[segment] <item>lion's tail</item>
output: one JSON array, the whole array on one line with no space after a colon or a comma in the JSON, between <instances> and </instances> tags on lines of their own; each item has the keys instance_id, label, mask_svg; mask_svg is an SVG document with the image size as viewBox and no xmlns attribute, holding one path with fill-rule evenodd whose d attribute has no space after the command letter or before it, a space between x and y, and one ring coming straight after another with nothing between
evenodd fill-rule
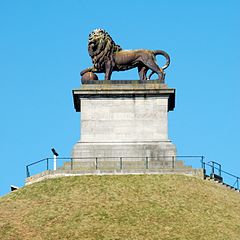
<instances>
[{"instance_id":1,"label":"lion's tail","mask_svg":"<svg viewBox=\"0 0 240 240\"><path fill-rule=\"evenodd\" d=\"M153 53L155 56L158 55L162 55L166 58L166 62L164 66L162 68L161 66L162 70L163 70L167 68L170 64L170 57L165 51L161 50L154 50Z\"/></svg>"}]
</instances>

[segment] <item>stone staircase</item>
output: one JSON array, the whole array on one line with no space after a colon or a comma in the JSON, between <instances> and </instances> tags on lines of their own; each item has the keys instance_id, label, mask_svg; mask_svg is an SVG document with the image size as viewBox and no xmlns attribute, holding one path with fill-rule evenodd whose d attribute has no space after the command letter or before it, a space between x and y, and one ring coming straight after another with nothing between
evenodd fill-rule
<instances>
[{"instance_id":1,"label":"stone staircase","mask_svg":"<svg viewBox=\"0 0 240 240\"><path fill-rule=\"evenodd\" d=\"M223 181L216 178L212 178L211 176L206 175L205 178L205 180L210 181L223 187L229 189L233 191L240 192L240 190L228 184L223 182Z\"/></svg>"}]
</instances>

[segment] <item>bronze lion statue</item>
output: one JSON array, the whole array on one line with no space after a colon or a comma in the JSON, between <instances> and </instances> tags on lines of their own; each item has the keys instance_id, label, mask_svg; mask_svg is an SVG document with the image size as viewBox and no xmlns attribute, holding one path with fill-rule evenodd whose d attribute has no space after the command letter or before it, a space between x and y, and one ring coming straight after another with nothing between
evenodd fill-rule
<instances>
[{"instance_id":1,"label":"bronze lion statue","mask_svg":"<svg viewBox=\"0 0 240 240\"><path fill-rule=\"evenodd\" d=\"M113 71L123 71L131 69L137 67L140 79L141 80L149 80L154 73L158 74L158 78L163 84L165 76L164 70L169 66L170 62L170 58L168 54L164 51L160 50L146 50L142 49L138 50L122 50L122 48L114 42L110 35L103 29L95 29L90 35L89 33L88 50L89 54L92 59L93 66L80 72L81 76L88 72L97 73L105 73L105 80L110 80ZM156 62L156 55L162 55L166 58L166 62L163 67L159 67ZM147 79L147 73L148 69L152 71Z\"/></svg>"}]
</instances>

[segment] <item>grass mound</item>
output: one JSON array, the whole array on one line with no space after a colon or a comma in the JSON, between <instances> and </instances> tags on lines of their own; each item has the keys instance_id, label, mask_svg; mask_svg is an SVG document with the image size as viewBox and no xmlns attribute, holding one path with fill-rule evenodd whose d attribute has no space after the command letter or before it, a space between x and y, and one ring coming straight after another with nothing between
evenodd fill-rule
<instances>
[{"instance_id":1,"label":"grass mound","mask_svg":"<svg viewBox=\"0 0 240 240\"><path fill-rule=\"evenodd\" d=\"M48 180L25 187L0 198L0 239L6 240L27 239L126 239L162 239L166 240L179 239L185 240L190 239L219 239L240 239L240 194L221 187L215 184L192 177L177 175L126 175L118 176L92 176L68 177Z\"/></svg>"}]
</instances>

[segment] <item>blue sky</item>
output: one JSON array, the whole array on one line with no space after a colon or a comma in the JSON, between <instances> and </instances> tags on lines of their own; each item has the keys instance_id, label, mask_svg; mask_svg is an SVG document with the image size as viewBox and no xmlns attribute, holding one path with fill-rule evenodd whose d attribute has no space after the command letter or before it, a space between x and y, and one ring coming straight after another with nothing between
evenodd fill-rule
<instances>
[{"instance_id":1,"label":"blue sky","mask_svg":"<svg viewBox=\"0 0 240 240\"><path fill-rule=\"evenodd\" d=\"M240 176L239 154L240 144L239 138L240 108L239 80L240 58L240 2L236 0L170 1L153 0L145 1L118 1L50 0L32 1L0 0L0 78L1 82L0 95L1 112L0 125L1 132L0 145L1 166L0 171L0 196L7 193L11 184L23 186L25 178L25 165L43 158L52 156L50 149L55 146L61 156L70 156L72 147L79 139L80 115L74 111L71 90L80 86L80 71L92 64L87 51L88 34L95 28L104 28L123 49L163 49L171 55L171 65L166 71L166 83L177 91L175 111L169 113L169 134L172 141L176 144L179 155L204 155L207 159L220 162L224 169ZM138 79L137 69L126 72L114 73L112 79ZM159 57L157 62L161 65L163 59Z\"/></svg>"}]
</instances>

